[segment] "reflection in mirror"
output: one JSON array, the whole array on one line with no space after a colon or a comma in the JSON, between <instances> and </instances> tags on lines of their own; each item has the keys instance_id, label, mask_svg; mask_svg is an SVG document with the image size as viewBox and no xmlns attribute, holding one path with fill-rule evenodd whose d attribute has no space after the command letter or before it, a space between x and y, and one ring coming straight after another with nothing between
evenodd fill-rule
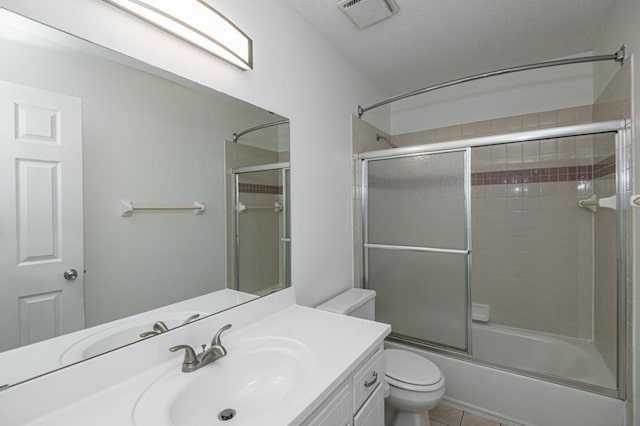
<instances>
[{"instance_id":1,"label":"reflection in mirror","mask_svg":"<svg viewBox=\"0 0 640 426\"><path fill-rule=\"evenodd\" d=\"M234 222L235 228L233 256L234 255L235 290L254 294L268 294L289 286L288 265L290 256L289 219L289 193L288 188L289 162L255 166L233 169L234 181L234 205L235 209Z\"/></svg>"},{"instance_id":2,"label":"reflection in mirror","mask_svg":"<svg viewBox=\"0 0 640 426\"><path fill-rule=\"evenodd\" d=\"M227 223L233 223L233 227L228 227L227 240L228 266L228 287L252 294L265 295L289 286L290 240L290 232L289 149L289 120L272 120L234 133L226 145L227 187L227 205L232 207L228 212Z\"/></svg>"},{"instance_id":3,"label":"reflection in mirror","mask_svg":"<svg viewBox=\"0 0 640 426\"><path fill-rule=\"evenodd\" d=\"M229 168L263 163L288 161L288 124L246 136L240 151L229 150L229 136L241 129L285 118L221 94L161 70L0 9L0 165L0 185L3 201L0 207L0 367L0 385L13 384L145 338L256 298L265 289L287 284L286 278L249 288L227 287L227 228L234 228L226 213L234 208L226 199ZM157 210L135 210L129 215L121 215L121 200L130 200L134 207L153 207ZM194 210L194 201L203 204L204 211ZM278 272L287 278L288 269ZM228 162L229 157L244 164Z\"/></svg>"}]
</instances>

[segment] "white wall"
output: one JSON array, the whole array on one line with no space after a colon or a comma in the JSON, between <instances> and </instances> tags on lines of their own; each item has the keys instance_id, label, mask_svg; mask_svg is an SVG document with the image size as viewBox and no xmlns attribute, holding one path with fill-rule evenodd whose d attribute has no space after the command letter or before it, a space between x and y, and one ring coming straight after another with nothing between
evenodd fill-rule
<instances>
[{"instance_id":1,"label":"white wall","mask_svg":"<svg viewBox=\"0 0 640 426\"><path fill-rule=\"evenodd\" d=\"M291 123L292 203L292 277L299 304L314 305L352 286L351 277L352 260L351 173L351 115L359 104L373 103L387 95L360 73L324 39L280 0L262 0L210 1L254 40L254 71L241 72L129 16L102 1L52 0L1 0L0 5L34 19L119 51L290 118ZM383 109L367 115L367 119L383 129L390 128Z\"/></svg>"},{"instance_id":2,"label":"white wall","mask_svg":"<svg viewBox=\"0 0 640 426\"><path fill-rule=\"evenodd\" d=\"M459 85L406 99L393 104L391 108L391 133L395 135L412 132L504 117L593 104L592 66L588 63L535 70L489 78ZM589 56L591 52L586 52L577 56Z\"/></svg>"},{"instance_id":3,"label":"white wall","mask_svg":"<svg viewBox=\"0 0 640 426\"><path fill-rule=\"evenodd\" d=\"M640 184L640 151L637 144L637 139L640 134L640 121L638 115L638 102L640 102L640 68L635 60L640 53L640 2L636 0L620 0L602 29L594 45L594 53L600 54L617 50L622 44L626 45L628 56L632 66L632 118L633 122L632 133L633 144L631 155L633 163L633 174L630 178L637 194ZM631 404L637 421L639 416L640 404L640 382L637 350L640 339L640 318L638 314L638 308L640 304L640 295L637 284L637 266L640 262L640 254L638 250L638 229L640 229L640 218L637 210L633 222L634 230L631 234L632 238L631 244L634 249L631 268L633 272L633 304L628 305L633 312L631 320L627 327L628 332L632 333L634 337L633 348L633 368L634 372L633 381L633 397ZM607 85L620 67L615 64L604 63L594 66L594 93L597 97Z\"/></svg>"}]
</instances>

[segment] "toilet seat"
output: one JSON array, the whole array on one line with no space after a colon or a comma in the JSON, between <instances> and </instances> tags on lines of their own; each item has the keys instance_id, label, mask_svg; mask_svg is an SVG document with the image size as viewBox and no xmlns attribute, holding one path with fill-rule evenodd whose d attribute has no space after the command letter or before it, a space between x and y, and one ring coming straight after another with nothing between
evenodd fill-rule
<instances>
[{"instance_id":1,"label":"toilet seat","mask_svg":"<svg viewBox=\"0 0 640 426\"><path fill-rule=\"evenodd\" d=\"M385 381L390 385L397 388L415 392L419 393L423 393L434 392L439 390L443 388L445 384L444 378L435 384L426 386L422 385L414 385L399 381L390 377L385 375Z\"/></svg>"},{"instance_id":2,"label":"toilet seat","mask_svg":"<svg viewBox=\"0 0 640 426\"><path fill-rule=\"evenodd\" d=\"M441 389L444 385L444 379L441 371L434 363L429 360L414 353L404 350L392 349L388 349L384 351L386 363L386 369L385 380L391 385L402 389L420 392L432 392Z\"/></svg>"}]
</instances>

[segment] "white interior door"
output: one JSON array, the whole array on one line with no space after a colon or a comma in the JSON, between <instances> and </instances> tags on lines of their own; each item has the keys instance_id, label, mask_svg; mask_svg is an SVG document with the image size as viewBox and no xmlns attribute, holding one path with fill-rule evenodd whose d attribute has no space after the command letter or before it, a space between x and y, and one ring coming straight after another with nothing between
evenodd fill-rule
<instances>
[{"instance_id":1,"label":"white interior door","mask_svg":"<svg viewBox=\"0 0 640 426\"><path fill-rule=\"evenodd\" d=\"M84 325L83 277L82 154L81 100L77 98L0 81L0 191L2 198L0 205L0 350L7 350L81 329ZM64 273L73 269L77 271L77 278L65 277Z\"/></svg>"}]
</instances>

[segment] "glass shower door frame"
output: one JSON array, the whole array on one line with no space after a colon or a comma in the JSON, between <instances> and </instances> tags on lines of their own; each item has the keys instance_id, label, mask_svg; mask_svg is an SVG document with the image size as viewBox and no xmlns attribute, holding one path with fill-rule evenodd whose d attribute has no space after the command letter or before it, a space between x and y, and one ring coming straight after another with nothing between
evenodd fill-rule
<instances>
[{"instance_id":1,"label":"glass shower door frame","mask_svg":"<svg viewBox=\"0 0 640 426\"><path fill-rule=\"evenodd\" d=\"M617 292L617 389L612 389L600 386L500 364L473 357L470 344L468 352L453 350L445 346L429 343L419 339L413 339L390 334L390 340L439 353L497 369L624 400L626 396L627 376L627 361L626 352L627 334L626 330L627 314L627 232L626 216L629 206L630 177L627 165L630 160L628 150L631 139L630 124L629 120L613 120L568 126L481 137L361 153L357 158L361 163L361 209L363 253L362 264L364 281L362 284L366 289L368 280L367 271L367 232L367 162L372 160L450 151L479 147L557 138L610 133L615 134L616 190ZM472 334L470 278L471 268L471 255L470 253L467 271L467 277L469 285L468 316L468 333ZM471 247L470 230L470 193L467 198L469 247ZM470 179L471 164L468 160L465 170ZM468 339L471 344L472 335ZM470 186L470 180L466 183Z\"/></svg>"},{"instance_id":2,"label":"glass shower door frame","mask_svg":"<svg viewBox=\"0 0 640 426\"><path fill-rule=\"evenodd\" d=\"M286 288L290 286L290 252L291 236L286 233L289 228L289 183L290 163L287 162L262 165L250 166L237 168L232 170L233 180L233 229L234 279L233 284L235 290L239 291L240 287L240 275L239 271L240 263L239 257L240 253L240 216L239 201L240 187L239 176L243 174L268 171L279 171L282 184L282 216L280 225L282 232L279 238L280 242L284 244L284 252L280 262L280 266L283 270L283 284Z\"/></svg>"},{"instance_id":3,"label":"glass shower door frame","mask_svg":"<svg viewBox=\"0 0 640 426\"><path fill-rule=\"evenodd\" d=\"M363 252L362 260L364 287L368 289L369 277L369 249L374 249L451 254L466 255L465 289L466 293L466 351L432 342L428 343L438 347L442 346L452 351L464 353L470 356L472 352L472 332L471 328L472 322L471 285L470 275L471 271L471 204L471 147L444 150L425 150L415 153L390 155L367 159L363 159L361 168L362 174L362 230ZM368 236L368 161L380 161L424 155L434 155L451 153L462 152L464 168L463 172L464 212L465 249L449 249L433 247L420 247L369 243ZM395 340L415 344L421 344L425 341L418 339L413 339L408 336L400 335L392 332L392 336Z\"/></svg>"}]
</instances>

